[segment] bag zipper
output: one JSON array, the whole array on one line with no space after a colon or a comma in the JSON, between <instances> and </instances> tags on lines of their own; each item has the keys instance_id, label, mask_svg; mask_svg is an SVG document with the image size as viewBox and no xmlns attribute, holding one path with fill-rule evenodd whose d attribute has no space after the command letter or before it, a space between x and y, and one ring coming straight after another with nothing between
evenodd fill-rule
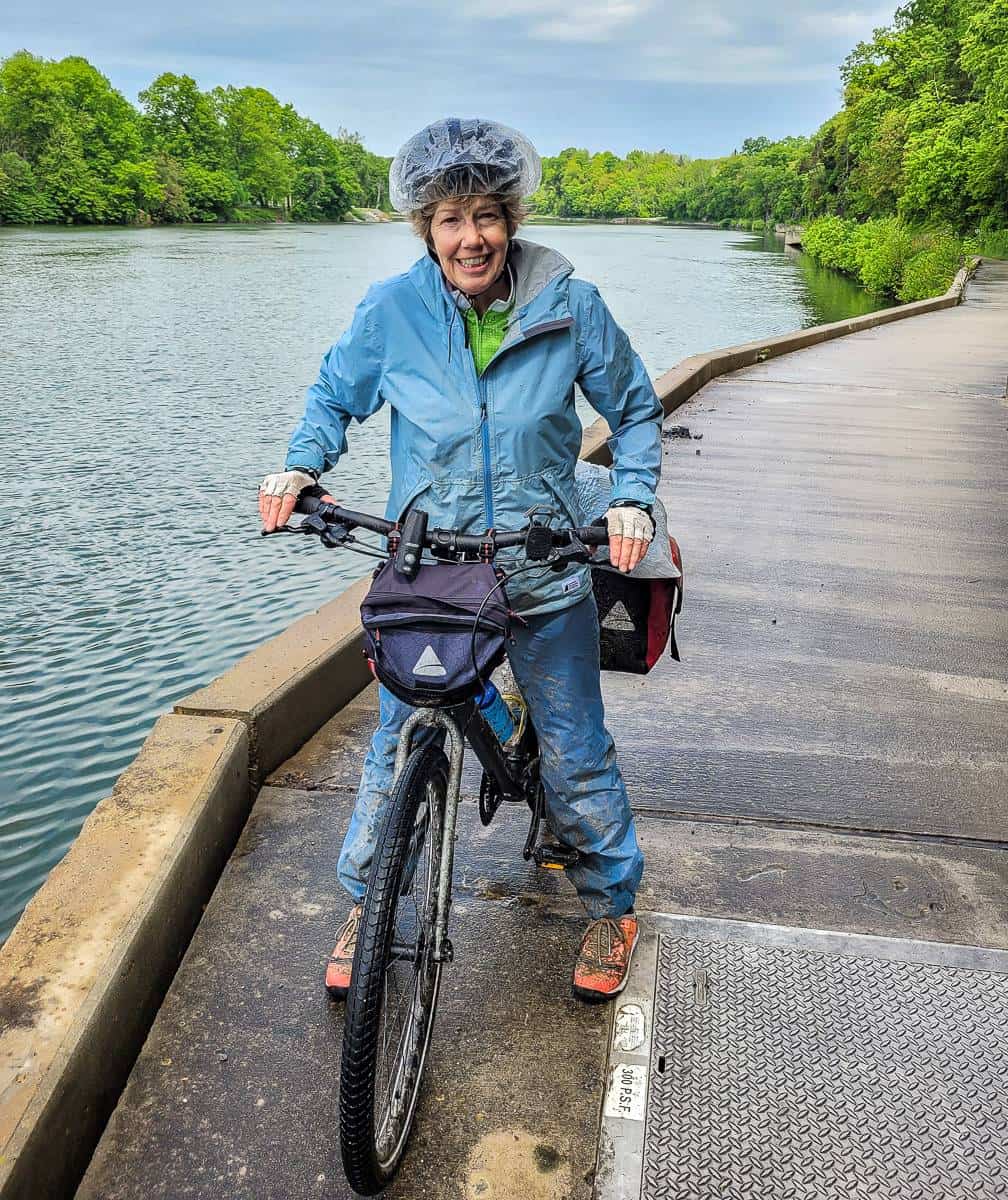
<instances>
[{"instance_id":1,"label":"bag zipper","mask_svg":"<svg viewBox=\"0 0 1008 1200\"><path fill-rule=\"evenodd\" d=\"M365 629L371 630L403 625L429 625L471 629L474 623L472 615L463 615L427 613L409 614L375 615L361 620ZM495 633L506 633L506 626L485 615L479 618L478 628Z\"/></svg>"}]
</instances>

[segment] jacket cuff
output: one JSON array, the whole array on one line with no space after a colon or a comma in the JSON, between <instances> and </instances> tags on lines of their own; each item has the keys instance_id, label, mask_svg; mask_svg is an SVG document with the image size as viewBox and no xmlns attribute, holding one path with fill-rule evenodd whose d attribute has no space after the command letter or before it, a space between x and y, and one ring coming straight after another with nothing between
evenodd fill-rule
<instances>
[{"instance_id":1,"label":"jacket cuff","mask_svg":"<svg viewBox=\"0 0 1008 1200\"><path fill-rule=\"evenodd\" d=\"M652 514L653 504L643 502L638 500L622 498L614 498L611 502L611 507L634 507L646 512L650 517Z\"/></svg>"},{"instance_id":2,"label":"jacket cuff","mask_svg":"<svg viewBox=\"0 0 1008 1200\"><path fill-rule=\"evenodd\" d=\"M305 465L299 462L291 462L289 461L285 463L284 471L300 471L311 476L316 483L318 482L321 472L319 468Z\"/></svg>"}]
</instances>

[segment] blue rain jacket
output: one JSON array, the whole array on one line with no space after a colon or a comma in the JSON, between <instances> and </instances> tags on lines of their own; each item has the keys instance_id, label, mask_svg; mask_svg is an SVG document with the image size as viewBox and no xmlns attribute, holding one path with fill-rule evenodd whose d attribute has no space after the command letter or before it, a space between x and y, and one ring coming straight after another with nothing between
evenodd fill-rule
<instances>
[{"instance_id":1,"label":"blue rain jacket","mask_svg":"<svg viewBox=\"0 0 1008 1200\"><path fill-rule=\"evenodd\" d=\"M430 513L430 527L451 527L474 533L522 528L532 506L545 506L557 514L554 524L581 525L574 476L583 429L575 408L575 383L612 430L613 497L652 503L660 473L662 409L645 368L593 285L572 276L572 264L549 248L515 238L508 257L515 279L515 301L502 345L480 378L465 340L465 322L435 260L427 254L404 273L372 286L356 310L351 326L323 360L317 382L307 390L305 413L290 441L286 465L328 470L347 452L346 431L352 417L361 422L387 403L391 408L391 489L385 517L397 521L415 504ZM540 613L571 606L591 591L589 568L576 565L560 573L538 567L523 572L506 585L513 608L522 613ZM524 565L521 550L501 553L499 563L507 570Z\"/></svg>"}]
</instances>

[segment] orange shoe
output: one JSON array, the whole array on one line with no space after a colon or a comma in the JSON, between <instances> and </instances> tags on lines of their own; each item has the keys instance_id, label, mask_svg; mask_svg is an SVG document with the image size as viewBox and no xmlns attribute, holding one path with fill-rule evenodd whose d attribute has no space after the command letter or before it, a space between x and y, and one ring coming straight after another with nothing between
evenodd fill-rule
<instances>
[{"instance_id":1,"label":"orange shoe","mask_svg":"<svg viewBox=\"0 0 1008 1200\"><path fill-rule=\"evenodd\" d=\"M610 999L622 991L627 982L633 951L639 936L638 921L631 912L618 918L601 918L591 922L584 936L573 974L572 989L575 996L587 1002L600 1002Z\"/></svg>"},{"instance_id":2,"label":"orange shoe","mask_svg":"<svg viewBox=\"0 0 1008 1200\"><path fill-rule=\"evenodd\" d=\"M363 904L358 904L351 908L345 923L338 934L336 945L328 962L325 979L325 985L332 999L344 999L349 991L351 979L352 965L363 908Z\"/></svg>"}]
</instances>

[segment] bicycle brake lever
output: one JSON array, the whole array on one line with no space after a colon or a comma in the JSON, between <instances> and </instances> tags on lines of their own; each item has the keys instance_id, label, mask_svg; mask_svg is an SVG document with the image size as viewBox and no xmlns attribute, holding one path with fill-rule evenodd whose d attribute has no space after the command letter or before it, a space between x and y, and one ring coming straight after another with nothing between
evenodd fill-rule
<instances>
[{"instance_id":1,"label":"bicycle brake lever","mask_svg":"<svg viewBox=\"0 0 1008 1200\"><path fill-rule=\"evenodd\" d=\"M272 531L260 530L261 536L271 536L275 534L301 534L318 536L325 546L331 547L344 545L350 539L351 529L341 523L325 521L319 514L313 514L303 518L300 524L279 526Z\"/></svg>"}]
</instances>

